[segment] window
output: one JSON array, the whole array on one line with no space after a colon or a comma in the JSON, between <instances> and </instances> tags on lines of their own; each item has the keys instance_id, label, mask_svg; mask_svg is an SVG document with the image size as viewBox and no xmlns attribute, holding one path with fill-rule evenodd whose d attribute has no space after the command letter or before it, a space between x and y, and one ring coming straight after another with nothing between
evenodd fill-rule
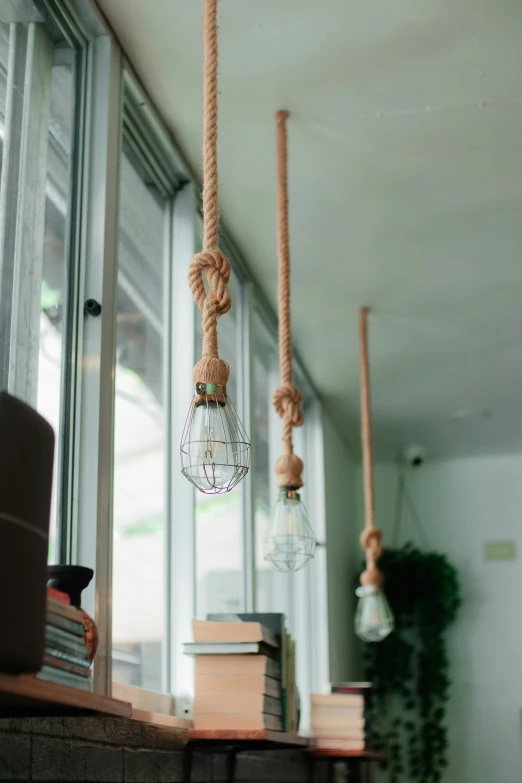
<instances>
[{"instance_id":1,"label":"window","mask_svg":"<svg viewBox=\"0 0 522 783\"><path fill-rule=\"evenodd\" d=\"M5 129L6 104L7 82L7 76L9 49L9 25L0 22L0 133L2 148L4 139Z\"/></svg>"},{"instance_id":2,"label":"window","mask_svg":"<svg viewBox=\"0 0 522 783\"><path fill-rule=\"evenodd\" d=\"M175 691L180 715L191 692L191 660L182 656L182 643L189 640L192 615L253 610L286 612L301 655L299 684L302 698L325 679L325 654L313 630L325 623L325 552L297 578L273 572L264 560L263 541L275 495L273 464L280 453L281 422L272 408L272 394L279 381L277 344L272 314L226 234L222 239L234 269L230 285L233 308L219 323L220 354L232 367L227 391L252 441L252 471L231 493L215 496L194 492L179 470L178 441L189 404L194 341L199 356L201 340L201 314L194 304L185 278L195 246L197 188L183 159L139 83L126 67L119 47L90 3L74 4L74 14L59 0L39 0L36 11L30 2L10 5L43 20L37 23L0 24L0 141L2 153L0 208L0 385L34 405L51 422L57 435L49 559L93 566L96 578L82 596L83 607L96 614L102 644L94 672L96 689L109 693L113 681L162 693L157 704L171 704L163 694ZM314 530L324 539L324 527L319 526L324 500L317 486L322 471L320 407L310 387L296 369L296 381L307 405L307 424L296 435L296 450L305 461L305 496ZM103 303L101 319L84 315L85 300L93 297ZM52 16L52 37L44 21Z\"/></svg>"},{"instance_id":3,"label":"window","mask_svg":"<svg viewBox=\"0 0 522 783\"><path fill-rule=\"evenodd\" d=\"M243 515L242 488L241 483L233 492L216 495L206 495L196 491L196 597L197 617L204 619L208 612L235 612L243 610L243 558L242 537ZM240 404L238 376L240 369L240 285L236 277L232 276L229 285L232 301L232 308L219 322L219 355L230 364L231 372L227 392L236 410ZM201 316L198 308L196 315L196 348L199 357L202 337Z\"/></svg>"},{"instance_id":4,"label":"window","mask_svg":"<svg viewBox=\"0 0 522 783\"><path fill-rule=\"evenodd\" d=\"M58 488L61 477L62 409L64 394L66 356L64 352L66 330L68 326L67 313L67 304L69 273L69 208L72 185L71 153L74 128L74 82L72 50L61 49L60 64L55 64L52 69L49 126L47 153L47 172L45 190L45 219L40 307L37 403L38 410L53 426L55 433L55 466L51 509L49 558L51 562L57 561L56 540L58 517Z\"/></svg>"},{"instance_id":5,"label":"window","mask_svg":"<svg viewBox=\"0 0 522 783\"><path fill-rule=\"evenodd\" d=\"M49 560L55 561L58 526L65 512L62 506L65 472L63 464L64 422L68 413L64 405L68 390L72 340L75 325L70 315L77 291L71 283L76 277L74 243L71 237L71 207L74 203L76 173L72 154L79 134L75 81L77 52L63 41L55 45L43 24L1 24L0 29L0 133L2 140L2 275L0 301L0 385L36 408L53 426L56 437L49 548ZM14 55L8 63L7 54L11 45Z\"/></svg>"},{"instance_id":6,"label":"window","mask_svg":"<svg viewBox=\"0 0 522 783\"><path fill-rule=\"evenodd\" d=\"M166 437L165 358L168 322L164 305L167 222L167 201L138 168L125 145L121 164L119 257L118 268L116 375L115 382L113 605L113 680L158 691L162 689L162 662L166 620L166 605L167 441Z\"/></svg>"}]
</instances>

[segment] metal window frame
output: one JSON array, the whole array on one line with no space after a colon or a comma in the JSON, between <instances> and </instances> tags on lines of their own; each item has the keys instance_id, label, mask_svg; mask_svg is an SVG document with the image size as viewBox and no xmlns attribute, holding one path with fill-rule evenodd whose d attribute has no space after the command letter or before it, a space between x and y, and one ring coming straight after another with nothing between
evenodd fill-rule
<instances>
[{"instance_id":1,"label":"metal window frame","mask_svg":"<svg viewBox=\"0 0 522 783\"><path fill-rule=\"evenodd\" d=\"M122 59L120 50L109 36L99 36L89 43L90 63L88 93L89 118L86 192L84 196L84 237L82 252L84 259L83 299L92 298L102 303L102 314L99 318L85 317L83 321L83 356L79 415L78 494L78 503L71 561L94 567L96 583L85 592L85 608L95 614L101 646L94 667L94 690L110 695L112 686L111 658L112 624L111 610L112 582L112 502L114 410L114 372L116 325L115 301L118 245L119 183L119 166L121 142Z\"/></svg>"},{"instance_id":2,"label":"metal window frame","mask_svg":"<svg viewBox=\"0 0 522 783\"><path fill-rule=\"evenodd\" d=\"M189 628L192 617L194 600L187 596L187 578L192 585L191 561L194 557L194 544L185 534L186 529L174 523L182 507L185 514L193 514L193 492L187 493L175 454L181 435L186 410L175 405L179 389L179 378L191 376L195 349L186 335L194 316L191 295L186 284L186 271L190 260L195 251L194 206L193 187L189 184L186 166L128 61L123 58L123 81L122 138L129 145L133 160L165 199L164 276L165 281L164 300L164 378L166 429L165 435L166 457L166 529L165 534L166 587L165 632L162 656L162 689L164 693L181 693L180 688L186 678L184 662L176 652L180 646L178 625L182 622L179 617L180 596L184 596L189 610ZM174 339L175 334L184 334L183 345ZM136 699L139 695L140 689L136 689ZM185 709L180 705L180 715Z\"/></svg>"},{"instance_id":3,"label":"metal window frame","mask_svg":"<svg viewBox=\"0 0 522 783\"><path fill-rule=\"evenodd\" d=\"M189 182L178 194L174 202L173 221L172 288L176 303L172 310L172 331L171 386L173 394L172 405L172 431L175 451L172 458L170 487L172 524L170 528L169 550L171 561L169 592L170 635L170 661L169 682L170 690L175 696L175 712L178 717L190 717L194 692L194 660L182 653L182 645L192 637L192 621L196 613L196 554L195 491L193 485L181 474L178 450L191 397L189 393L196 351L195 338L196 307L186 280L188 265L198 246L196 227L196 188Z\"/></svg>"},{"instance_id":4,"label":"metal window frame","mask_svg":"<svg viewBox=\"0 0 522 783\"><path fill-rule=\"evenodd\" d=\"M242 422L247 423L247 432L252 434L254 427L255 397L255 382L253 357L255 348L254 344L253 323L255 294L253 282L239 282L241 292L240 297L241 303L238 335L240 363L239 374L240 382L240 414ZM255 449L250 448L250 479L241 483L243 516L242 533L243 561L243 610L247 612L255 612L256 602L256 576L255 505L255 486L256 466Z\"/></svg>"}]
</instances>

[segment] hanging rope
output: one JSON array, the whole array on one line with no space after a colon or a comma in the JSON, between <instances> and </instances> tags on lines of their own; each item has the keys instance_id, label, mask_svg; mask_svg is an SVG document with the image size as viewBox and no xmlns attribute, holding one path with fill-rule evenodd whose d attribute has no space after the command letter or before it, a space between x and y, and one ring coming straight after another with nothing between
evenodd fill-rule
<instances>
[{"instance_id":1,"label":"hanging rope","mask_svg":"<svg viewBox=\"0 0 522 783\"><path fill-rule=\"evenodd\" d=\"M275 114L277 133L278 208L277 212L278 228L278 307L279 329L280 385L273 394L273 406L283 422L283 456L278 459L275 465L278 487L300 488L303 484L301 476L303 468L303 461L293 453L292 429L303 425L304 416L301 406L301 394L293 384L291 320L290 309L290 265L288 211L287 153L287 138L286 123L288 112L280 111Z\"/></svg>"},{"instance_id":2,"label":"hanging rope","mask_svg":"<svg viewBox=\"0 0 522 783\"><path fill-rule=\"evenodd\" d=\"M383 577L377 566L377 562L382 553L382 532L375 527L375 513L373 471L372 437L371 432L371 410L367 326L368 308L362 307L360 313L361 411L363 467L365 522L365 527L360 538L360 543L366 554L366 569L361 575L361 584L379 587L382 583Z\"/></svg>"},{"instance_id":3,"label":"hanging rope","mask_svg":"<svg viewBox=\"0 0 522 783\"><path fill-rule=\"evenodd\" d=\"M195 255L189 267L189 284L196 303L203 313L202 321L203 331L202 359L196 364L193 374L194 383L212 383L225 387L229 377L229 365L218 357L217 318L231 309L231 298L228 288L231 271L230 263L226 256L218 250L219 227L217 145L218 100L217 79L218 53L217 30L217 0L205 0L204 21L204 119L203 138L203 251ZM203 274L209 285L209 291L205 291Z\"/></svg>"}]
</instances>

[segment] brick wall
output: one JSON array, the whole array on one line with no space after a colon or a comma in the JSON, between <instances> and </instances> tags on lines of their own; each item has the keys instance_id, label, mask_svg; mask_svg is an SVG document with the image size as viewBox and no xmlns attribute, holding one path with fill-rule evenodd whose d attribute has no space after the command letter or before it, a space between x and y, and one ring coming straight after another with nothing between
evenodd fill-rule
<instances>
[{"instance_id":1,"label":"brick wall","mask_svg":"<svg viewBox=\"0 0 522 783\"><path fill-rule=\"evenodd\" d=\"M34 718L0 719L0 781L31 781L43 783L73 782L84 783L183 783L186 757L182 744L182 732L129 720L97 717L47 717ZM292 750L239 753L236 760L235 777L237 783L309 783L309 771L305 752ZM191 783L217 783L227 780L228 762L226 748L212 753L194 751L191 766ZM312 783L323 783L325 770L319 769Z\"/></svg>"}]
</instances>

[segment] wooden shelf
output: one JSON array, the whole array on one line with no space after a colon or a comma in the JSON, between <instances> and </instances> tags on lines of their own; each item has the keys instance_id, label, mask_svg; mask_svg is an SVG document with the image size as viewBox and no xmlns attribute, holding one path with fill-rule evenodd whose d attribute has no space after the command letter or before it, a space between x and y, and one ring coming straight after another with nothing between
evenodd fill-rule
<instances>
[{"instance_id":1,"label":"wooden shelf","mask_svg":"<svg viewBox=\"0 0 522 783\"><path fill-rule=\"evenodd\" d=\"M189 742L223 744L259 744L289 747L306 747L310 744L308 738L292 734L262 729L258 730L206 730L190 729L188 732L188 738Z\"/></svg>"},{"instance_id":2,"label":"wooden shelf","mask_svg":"<svg viewBox=\"0 0 522 783\"><path fill-rule=\"evenodd\" d=\"M67 714L83 712L99 713L119 717L130 718L132 714L131 704L94 693L86 692L74 688L37 679L33 676L27 675L18 675L0 674L0 715L4 716L40 714Z\"/></svg>"},{"instance_id":3,"label":"wooden shelf","mask_svg":"<svg viewBox=\"0 0 522 783\"><path fill-rule=\"evenodd\" d=\"M384 753L372 751L363 751L323 748L311 747L307 750L314 755L313 756L318 758L343 759L351 759L365 761L386 761L388 756Z\"/></svg>"}]
</instances>

